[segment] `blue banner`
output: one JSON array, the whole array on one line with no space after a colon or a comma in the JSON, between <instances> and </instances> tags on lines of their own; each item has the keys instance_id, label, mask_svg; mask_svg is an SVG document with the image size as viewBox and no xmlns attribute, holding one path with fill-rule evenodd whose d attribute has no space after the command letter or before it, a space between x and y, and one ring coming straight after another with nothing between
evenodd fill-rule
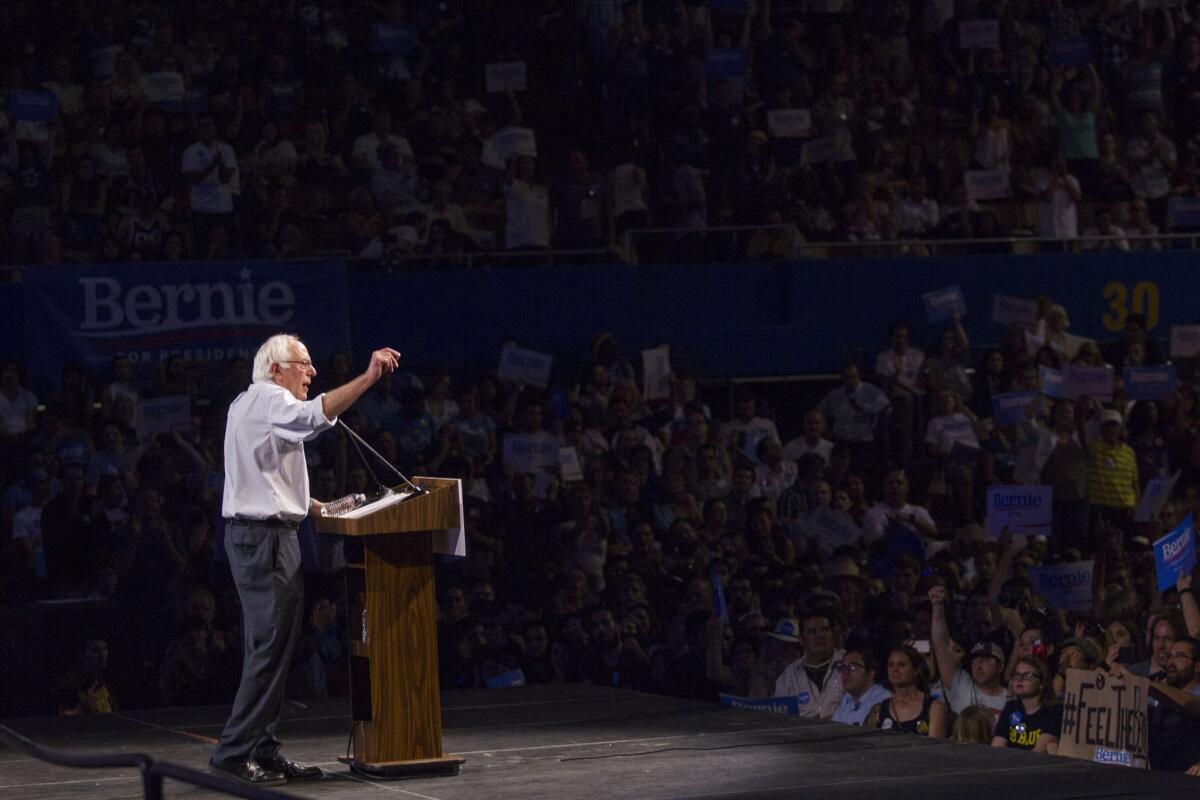
<instances>
[{"instance_id":1,"label":"blue banner","mask_svg":"<svg viewBox=\"0 0 1200 800\"><path fill-rule=\"evenodd\" d=\"M49 122L54 120L57 112L57 97L52 92L46 91L24 90L15 90L9 93L9 116L15 121Z\"/></svg>"},{"instance_id":2,"label":"blue banner","mask_svg":"<svg viewBox=\"0 0 1200 800\"><path fill-rule=\"evenodd\" d=\"M1141 367L1125 367L1122 374L1126 396L1133 400L1160 400L1174 388L1178 380L1177 374L1174 365L1168 364L1164 365Z\"/></svg>"},{"instance_id":3,"label":"blue banner","mask_svg":"<svg viewBox=\"0 0 1200 800\"><path fill-rule=\"evenodd\" d=\"M1197 559L1192 515L1190 512L1179 525L1154 543L1154 551L1158 591L1163 592L1174 588L1179 576L1194 569Z\"/></svg>"},{"instance_id":4,"label":"blue banner","mask_svg":"<svg viewBox=\"0 0 1200 800\"><path fill-rule=\"evenodd\" d=\"M1018 425L1028 419L1027 410L1037 397L1037 392L1029 390L994 395L992 399L993 417L997 425L1005 426L1013 426Z\"/></svg>"},{"instance_id":5,"label":"blue banner","mask_svg":"<svg viewBox=\"0 0 1200 800\"><path fill-rule=\"evenodd\" d=\"M124 354L135 364L155 364L178 353L191 361L227 361L235 356L252 357L263 341L274 333L292 332L303 338L318 365L335 350L350 351L349 315L344 268L340 262L235 262L217 263L185 263L61 266L26 271L24 281L26 295L26 357L33 386L56 387L62 360L77 359L94 375L106 376L112 357Z\"/></svg>"},{"instance_id":6,"label":"blue banner","mask_svg":"<svg viewBox=\"0 0 1200 800\"><path fill-rule=\"evenodd\" d=\"M1069 310L1072 333L1104 342L1118 339L1130 314L1146 314L1151 338L1165 339L1172 325L1195 321L1194 252L1166 250L1158 252L937 257L918 259L851 259L802 261L630 265L615 263L552 271L541 267L513 267L500 270L439 270L404 273L402 293L396 273L354 273L351 284L355 342L367 347L383 338L404 342L406 362L432 365L448 361L494 366L499 343L511 336L523 346L559 356L586 353L593 333L612 331L627 356L669 340L673 352L693 354L708 378L839 371L842 348L866 353L860 367L873 368L875 356L884 346L887 321L908 319L916 342L932 341L940 331L924 322L923 292L929 287L959 285L968 309L990 309L995 294L1014 298L1042 292ZM998 343L1004 330L986 314L973 313L962 320L972 343ZM885 291L863 293L862 286L886 287ZM834 340L838 349L821 345Z\"/></svg>"},{"instance_id":7,"label":"blue banner","mask_svg":"<svg viewBox=\"0 0 1200 800\"><path fill-rule=\"evenodd\" d=\"M784 696L768 698L750 698L721 693L720 698L720 705L750 710L772 712L799 716L799 698L795 696Z\"/></svg>"}]
</instances>

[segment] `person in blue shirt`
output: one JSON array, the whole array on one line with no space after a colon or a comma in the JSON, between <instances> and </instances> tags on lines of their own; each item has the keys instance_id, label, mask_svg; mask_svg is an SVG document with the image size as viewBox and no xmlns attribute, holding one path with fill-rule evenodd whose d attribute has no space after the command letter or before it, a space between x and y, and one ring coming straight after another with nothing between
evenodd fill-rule
<instances>
[{"instance_id":1,"label":"person in blue shirt","mask_svg":"<svg viewBox=\"0 0 1200 800\"><path fill-rule=\"evenodd\" d=\"M837 722L861 726L874 706L891 697L891 692L876 681L878 670L878 661L868 648L863 650L848 650L836 668L840 674L845 693L831 720Z\"/></svg>"}]
</instances>

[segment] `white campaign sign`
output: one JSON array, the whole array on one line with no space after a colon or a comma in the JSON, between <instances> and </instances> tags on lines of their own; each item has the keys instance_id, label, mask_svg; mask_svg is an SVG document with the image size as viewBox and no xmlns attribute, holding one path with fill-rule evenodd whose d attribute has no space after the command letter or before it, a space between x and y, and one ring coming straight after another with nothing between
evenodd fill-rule
<instances>
[{"instance_id":1,"label":"white campaign sign","mask_svg":"<svg viewBox=\"0 0 1200 800\"><path fill-rule=\"evenodd\" d=\"M497 375L502 379L543 388L547 386L554 359L551 355L524 349L508 344L501 351Z\"/></svg>"}]
</instances>

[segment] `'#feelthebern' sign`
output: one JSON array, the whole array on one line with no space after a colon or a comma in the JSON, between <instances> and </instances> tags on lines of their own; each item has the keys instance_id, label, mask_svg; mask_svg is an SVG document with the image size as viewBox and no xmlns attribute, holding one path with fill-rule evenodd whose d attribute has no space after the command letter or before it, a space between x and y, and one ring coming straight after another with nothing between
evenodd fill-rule
<instances>
[{"instance_id":1,"label":"'#feelthebern' sign","mask_svg":"<svg viewBox=\"0 0 1200 800\"><path fill-rule=\"evenodd\" d=\"M33 376L36 384L55 385L58 363L73 357L101 375L114 355L127 355L131 361L156 363L177 353L191 360L225 361L235 356L251 357L265 338L277 332L294 332L304 340L316 361L336 350L349 350L349 329L344 268L340 262L203 263L65 267L28 272L26 279L30 301L26 321L31 365L43 364L53 374Z\"/></svg>"}]
</instances>

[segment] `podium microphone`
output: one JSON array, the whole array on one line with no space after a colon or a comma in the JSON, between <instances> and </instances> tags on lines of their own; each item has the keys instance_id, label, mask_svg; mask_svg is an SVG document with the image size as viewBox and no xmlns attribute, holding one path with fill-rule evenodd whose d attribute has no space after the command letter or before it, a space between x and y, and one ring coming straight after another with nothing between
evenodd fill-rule
<instances>
[{"instance_id":1,"label":"podium microphone","mask_svg":"<svg viewBox=\"0 0 1200 800\"><path fill-rule=\"evenodd\" d=\"M391 490L382 483L375 474L359 445L365 448L385 465L409 487L414 491L415 495L429 494L428 490L416 485L411 481L390 462L380 454L339 418L336 422L351 436L351 441L367 468L369 473L378 485L390 492Z\"/></svg>"}]
</instances>

